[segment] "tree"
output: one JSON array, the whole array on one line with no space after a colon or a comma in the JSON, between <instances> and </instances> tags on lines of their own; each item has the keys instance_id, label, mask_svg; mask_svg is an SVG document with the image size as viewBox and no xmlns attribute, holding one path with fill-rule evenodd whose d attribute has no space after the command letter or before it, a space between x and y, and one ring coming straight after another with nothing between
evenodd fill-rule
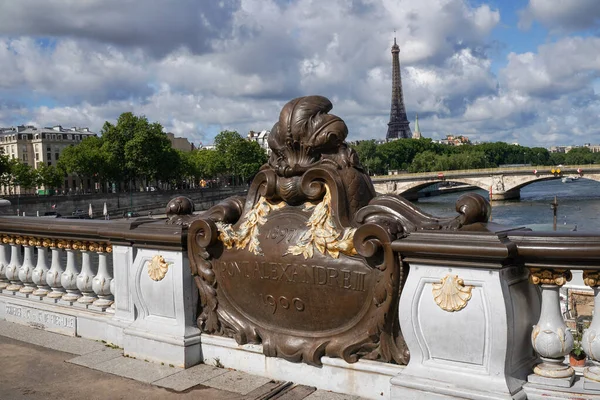
<instances>
[{"instance_id":1,"label":"tree","mask_svg":"<svg viewBox=\"0 0 600 400\"><path fill-rule=\"evenodd\" d=\"M577 148L572 148L565 156L565 160L566 164L572 165L591 164L594 162L595 158L594 154L590 150L589 148L585 147L581 147Z\"/></svg>"},{"instance_id":2,"label":"tree","mask_svg":"<svg viewBox=\"0 0 600 400\"><path fill-rule=\"evenodd\" d=\"M43 186L47 189L54 189L62 184L63 179L63 175L58 169L53 166L47 166L42 164L35 170L36 176L36 182L37 186Z\"/></svg>"},{"instance_id":3,"label":"tree","mask_svg":"<svg viewBox=\"0 0 600 400\"><path fill-rule=\"evenodd\" d=\"M10 173L11 177L10 184L16 188L17 185L23 189L33 189L36 185L36 176L35 172L33 168L27 164L21 162L17 159L11 159L9 165L10 163Z\"/></svg>"},{"instance_id":4,"label":"tree","mask_svg":"<svg viewBox=\"0 0 600 400\"><path fill-rule=\"evenodd\" d=\"M79 144L70 146L64 149L61 155L57 165L58 170L64 174L75 174L81 177L88 177L100 180L101 182L105 182L109 179L111 167L109 163L110 157L103 145L103 138L91 136L86 138Z\"/></svg>"},{"instance_id":5,"label":"tree","mask_svg":"<svg viewBox=\"0 0 600 400\"><path fill-rule=\"evenodd\" d=\"M215 150L202 149L193 152L192 158L193 168L198 173L198 177L202 179L214 179L223 174L227 171L223 157Z\"/></svg>"},{"instance_id":6,"label":"tree","mask_svg":"<svg viewBox=\"0 0 600 400\"><path fill-rule=\"evenodd\" d=\"M552 152L554 153L550 153L549 161L550 165L561 165L566 163L565 159L565 155L564 153Z\"/></svg>"},{"instance_id":7,"label":"tree","mask_svg":"<svg viewBox=\"0 0 600 400\"><path fill-rule=\"evenodd\" d=\"M266 155L263 149L255 142L250 142L241 137L236 131L224 131L215 136L215 145L217 153L222 157L226 169L231 175L234 181L234 184L238 183L238 176L245 180L257 173L261 165L267 161Z\"/></svg>"},{"instance_id":8,"label":"tree","mask_svg":"<svg viewBox=\"0 0 600 400\"><path fill-rule=\"evenodd\" d=\"M380 174L384 172L384 166L382 160L379 156L377 152L378 147L375 140L365 140L367 141L362 141L353 147L357 153L362 166L365 168L368 174Z\"/></svg>"},{"instance_id":9,"label":"tree","mask_svg":"<svg viewBox=\"0 0 600 400\"><path fill-rule=\"evenodd\" d=\"M103 142L102 148L107 157L107 164L109 167L106 172L109 180L115 182L122 182L128 180L133 177L133 172L127 166L127 160L125 156L125 146L134 136L136 130L144 129L148 123L145 117L135 117L131 112L121 113L115 126L106 121L101 131Z\"/></svg>"},{"instance_id":10,"label":"tree","mask_svg":"<svg viewBox=\"0 0 600 400\"><path fill-rule=\"evenodd\" d=\"M177 153L172 149L171 144L161 125L157 123L150 124L145 117L134 117L136 121L134 128L134 134L126 143L124 147L125 165L126 170L136 177L143 177L150 181L155 181L160 176L169 176L169 170L175 170L178 165L173 165L173 162L179 162Z\"/></svg>"}]
</instances>

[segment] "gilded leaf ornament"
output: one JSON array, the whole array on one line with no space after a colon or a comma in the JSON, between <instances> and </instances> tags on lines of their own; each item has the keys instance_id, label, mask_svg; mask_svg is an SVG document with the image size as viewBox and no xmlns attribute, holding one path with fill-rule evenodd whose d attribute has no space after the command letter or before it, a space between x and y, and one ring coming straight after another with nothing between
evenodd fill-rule
<instances>
[{"instance_id":1,"label":"gilded leaf ornament","mask_svg":"<svg viewBox=\"0 0 600 400\"><path fill-rule=\"evenodd\" d=\"M537 285L540 284L546 284L553 285L562 286L568 282L572 279L572 274L570 270L562 269L550 269L534 268L530 268L530 274L529 279L530 283Z\"/></svg>"},{"instance_id":2,"label":"gilded leaf ornament","mask_svg":"<svg viewBox=\"0 0 600 400\"><path fill-rule=\"evenodd\" d=\"M585 270L587 271L583 271L583 278L584 282L587 286L594 287L600 286L600 272L596 271L589 271Z\"/></svg>"},{"instance_id":3,"label":"gilded leaf ornament","mask_svg":"<svg viewBox=\"0 0 600 400\"><path fill-rule=\"evenodd\" d=\"M237 231L234 230L233 225L220 222L215 222L219 233L219 238L228 250L235 246L238 249L243 249L247 247L250 252L256 255L263 255L258 238L260 226L265 224L267 220L267 216L271 211L283 208L286 203L282 202L275 204L267 201L262 195L252 209L246 214L244 222L240 225Z\"/></svg>"},{"instance_id":4,"label":"gilded leaf ornament","mask_svg":"<svg viewBox=\"0 0 600 400\"><path fill-rule=\"evenodd\" d=\"M441 283L434 283L432 286L432 291L434 300L439 307L446 311L451 312L459 311L466 306L472 295L471 293L473 286L465 286L463 280L457 277L459 275L451 275L449 274L441 280Z\"/></svg>"},{"instance_id":5,"label":"gilded leaf ornament","mask_svg":"<svg viewBox=\"0 0 600 400\"><path fill-rule=\"evenodd\" d=\"M168 271L169 263L164 260L163 256L159 255L155 255L152 260L148 261L147 270L148 268L148 274L151 279L155 281L159 281L163 279Z\"/></svg>"},{"instance_id":6,"label":"gilded leaf ornament","mask_svg":"<svg viewBox=\"0 0 600 400\"><path fill-rule=\"evenodd\" d=\"M323 255L328 254L332 257L338 259L340 253L348 255L357 255L353 242L353 238L356 228L347 228L341 231L337 229L333 219L331 203L331 195L329 187L325 184L325 194L321 202L316 204L312 203L305 203L304 211L314 210L306 224L309 229L302 234L297 245L290 246L286 254L299 255L303 255L305 259L312 258L314 253L314 247Z\"/></svg>"}]
</instances>

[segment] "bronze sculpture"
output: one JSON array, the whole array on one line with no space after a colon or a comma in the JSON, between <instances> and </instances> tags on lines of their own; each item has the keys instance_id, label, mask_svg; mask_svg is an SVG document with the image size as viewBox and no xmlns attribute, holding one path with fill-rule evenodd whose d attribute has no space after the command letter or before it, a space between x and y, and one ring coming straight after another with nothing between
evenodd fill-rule
<instances>
[{"instance_id":1,"label":"bronze sculpture","mask_svg":"<svg viewBox=\"0 0 600 400\"><path fill-rule=\"evenodd\" d=\"M322 356L339 357L352 364L361 357L403 364L407 364L409 355L398 324L398 300L409 267L391 250L390 243L418 229L457 229L466 224L488 221L489 205L479 195L464 195L457 204L458 217L440 220L423 213L399 196L376 196L371 180L364 172L354 151L344 141L349 131L341 118L327 113L333 108L331 102L323 96L308 96L292 100L284 106L269 138L271 157L254 179L246 197L232 197L189 220L188 245L191 267L200 295L199 327L206 333L234 337L238 344L262 343L265 355L320 366Z\"/></svg>"}]
</instances>

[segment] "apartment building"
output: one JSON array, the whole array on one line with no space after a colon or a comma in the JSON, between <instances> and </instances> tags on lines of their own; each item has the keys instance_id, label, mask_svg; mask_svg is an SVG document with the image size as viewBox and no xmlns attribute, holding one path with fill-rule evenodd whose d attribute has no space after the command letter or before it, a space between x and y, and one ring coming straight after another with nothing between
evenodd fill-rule
<instances>
[{"instance_id":1,"label":"apartment building","mask_svg":"<svg viewBox=\"0 0 600 400\"><path fill-rule=\"evenodd\" d=\"M87 137L97 135L96 133L90 132L88 128L64 128L59 125L51 127L38 128L31 125L23 125L15 127L0 128L0 147L5 155L13 159L17 159L37 169L41 165L56 165L63 150L68 146L77 144ZM92 182L87 178L82 181L79 177L70 175L65 177L64 183L60 190L73 192L79 189L92 190ZM22 194L35 192L35 190L23 191L19 188L0 187L0 194L5 195L18 193Z\"/></svg>"}]
</instances>

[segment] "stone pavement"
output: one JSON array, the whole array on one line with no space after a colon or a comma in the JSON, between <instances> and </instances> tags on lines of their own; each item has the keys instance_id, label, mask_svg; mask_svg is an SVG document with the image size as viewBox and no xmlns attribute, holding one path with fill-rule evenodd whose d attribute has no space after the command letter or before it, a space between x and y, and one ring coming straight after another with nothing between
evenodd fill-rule
<instances>
[{"instance_id":1,"label":"stone pavement","mask_svg":"<svg viewBox=\"0 0 600 400\"><path fill-rule=\"evenodd\" d=\"M157 400L185 399L244 400L360 400L357 396L342 395L288 382L277 381L232 370L203 365L198 365L185 370L138 359L124 357L121 350L113 348L100 342L60 335L0 320L0 400L80 399L97 400L113 399L124 400L132 399Z\"/></svg>"}]
</instances>

